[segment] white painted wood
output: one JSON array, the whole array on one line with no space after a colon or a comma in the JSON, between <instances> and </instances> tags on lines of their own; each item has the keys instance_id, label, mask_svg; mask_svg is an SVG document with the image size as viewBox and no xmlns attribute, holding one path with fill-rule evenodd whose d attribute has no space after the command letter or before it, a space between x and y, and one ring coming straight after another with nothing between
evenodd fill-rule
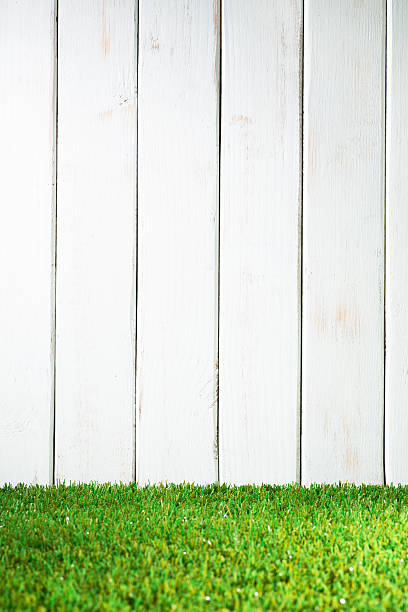
<instances>
[{"instance_id":1,"label":"white painted wood","mask_svg":"<svg viewBox=\"0 0 408 612\"><path fill-rule=\"evenodd\" d=\"M0 8L0 164L1 168L0 197L0 484L21 482L47 484L52 480L53 386L53 229L54 203L53 198L54 90L54 0L39 0L34 4L29 0L2 0Z\"/></svg>"},{"instance_id":2,"label":"white painted wood","mask_svg":"<svg viewBox=\"0 0 408 612\"><path fill-rule=\"evenodd\" d=\"M59 73L57 269L56 452L56 478L79 481L128 481L133 478L134 460L135 314L136 127L135 0L62 0L59 7Z\"/></svg>"},{"instance_id":3,"label":"white painted wood","mask_svg":"<svg viewBox=\"0 0 408 612\"><path fill-rule=\"evenodd\" d=\"M299 298L298 267L300 192L300 42L302 2L298 0L223 0L222 71L222 129L220 237L220 480L230 483L284 483L296 481L298 452L299 346Z\"/></svg>"},{"instance_id":4,"label":"white painted wood","mask_svg":"<svg viewBox=\"0 0 408 612\"><path fill-rule=\"evenodd\" d=\"M165 481L173 482L190 481L202 483L217 480L217 469L215 452L216 420L217 276L218 125L217 102L218 74L218 22L217 3L210 0L140 0L138 187L138 304L137 347L138 479L139 483Z\"/></svg>"},{"instance_id":5,"label":"white painted wood","mask_svg":"<svg viewBox=\"0 0 408 612\"><path fill-rule=\"evenodd\" d=\"M389 0L388 5L387 28L387 136L386 149L387 153L386 174L387 179L386 194L386 366L385 424L385 464L386 480L388 484L408 484L408 336L408 205L408 111L408 3L404 0Z\"/></svg>"},{"instance_id":6,"label":"white painted wood","mask_svg":"<svg viewBox=\"0 0 408 612\"><path fill-rule=\"evenodd\" d=\"M305 0L304 130L303 281L303 324L302 483L331 482L381 483L383 478L383 336L384 196L384 162L385 2L381 0Z\"/></svg>"}]
</instances>

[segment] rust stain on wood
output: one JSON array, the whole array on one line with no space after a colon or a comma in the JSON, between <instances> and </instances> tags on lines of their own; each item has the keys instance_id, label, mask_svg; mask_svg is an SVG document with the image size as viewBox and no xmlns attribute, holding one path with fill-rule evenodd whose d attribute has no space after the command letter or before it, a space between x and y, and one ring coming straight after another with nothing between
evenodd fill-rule
<instances>
[{"instance_id":1,"label":"rust stain on wood","mask_svg":"<svg viewBox=\"0 0 408 612\"><path fill-rule=\"evenodd\" d=\"M105 57L109 54L110 50L111 43L110 26L109 20L107 20L105 8L105 0L104 0L102 9L103 15L103 38L102 36L103 52Z\"/></svg>"},{"instance_id":2,"label":"rust stain on wood","mask_svg":"<svg viewBox=\"0 0 408 612\"><path fill-rule=\"evenodd\" d=\"M351 441L351 428L346 422L345 418L343 418L343 422L344 442L345 446L344 455L344 463L346 468L349 472L353 472L357 469L358 463L358 454L357 450L353 445Z\"/></svg>"},{"instance_id":3,"label":"rust stain on wood","mask_svg":"<svg viewBox=\"0 0 408 612\"><path fill-rule=\"evenodd\" d=\"M119 108L123 110L130 116L132 116L134 111L134 106L133 102L129 101L129 99L124 99L123 101L119 103Z\"/></svg>"},{"instance_id":4,"label":"rust stain on wood","mask_svg":"<svg viewBox=\"0 0 408 612\"><path fill-rule=\"evenodd\" d=\"M134 111L134 106L132 102L129 102L127 99L119 103L117 107L112 108L108 108L107 110L99 112L98 116L102 121L111 120L113 116L114 111L122 109L130 116L132 116Z\"/></svg>"},{"instance_id":5,"label":"rust stain on wood","mask_svg":"<svg viewBox=\"0 0 408 612\"><path fill-rule=\"evenodd\" d=\"M322 307L316 310L313 318L316 331L319 336L328 334L336 340L340 338L345 338L354 339L360 335L361 319L357 307L347 307L345 304L341 303L336 307L335 312L328 312Z\"/></svg>"},{"instance_id":6,"label":"rust stain on wood","mask_svg":"<svg viewBox=\"0 0 408 612\"><path fill-rule=\"evenodd\" d=\"M360 332L360 317L358 312L356 308L348 308L344 305L341 304L337 307L335 320L336 330L340 330L342 335L348 337L355 337L359 336Z\"/></svg>"},{"instance_id":7,"label":"rust stain on wood","mask_svg":"<svg viewBox=\"0 0 408 612\"><path fill-rule=\"evenodd\" d=\"M252 123L252 119L250 117L243 115L233 115L232 118L232 123L238 124L241 125L247 125L251 123Z\"/></svg>"},{"instance_id":8,"label":"rust stain on wood","mask_svg":"<svg viewBox=\"0 0 408 612\"><path fill-rule=\"evenodd\" d=\"M151 39L151 49L156 52L159 51L160 47L159 41L158 38L156 38L152 36Z\"/></svg>"},{"instance_id":9,"label":"rust stain on wood","mask_svg":"<svg viewBox=\"0 0 408 612\"><path fill-rule=\"evenodd\" d=\"M336 323L341 325L345 326L346 322L346 311L345 307L340 306L337 308L336 319Z\"/></svg>"},{"instance_id":10,"label":"rust stain on wood","mask_svg":"<svg viewBox=\"0 0 408 612\"><path fill-rule=\"evenodd\" d=\"M346 446L345 457L345 465L347 469L353 472L356 470L358 463L358 454L355 448L352 448L351 445L347 444Z\"/></svg>"},{"instance_id":11,"label":"rust stain on wood","mask_svg":"<svg viewBox=\"0 0 408 612\"><path fill-rule=\"evenodd\" d=\"M316 329L318 333L318 335L322 335L326 333L327 331L327 320L325 312L321 309L315 313L314 320L314 324Z\"/></svg>"},{"instance_id":12,"label":"rust stain on wood","mask_svg":"<svg viewBox=\"0 0 408 612\"><path fill-rule=\"evenodd\" d=\"M113 110L112 109L108 109L108 110L100 112L99 115L99 117L102 121L109 120L113 117L112 116Z\"/></svg>"}]
</instances>

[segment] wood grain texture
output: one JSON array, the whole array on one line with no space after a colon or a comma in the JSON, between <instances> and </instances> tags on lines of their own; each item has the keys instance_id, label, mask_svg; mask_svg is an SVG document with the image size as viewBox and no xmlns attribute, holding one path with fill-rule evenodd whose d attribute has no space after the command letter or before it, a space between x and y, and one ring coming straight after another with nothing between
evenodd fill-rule
<instances>
[{"instance_id":1,"label":"wood grain texture","mask_svg":"<svg viewBox=\"0 0 408 612\"><path fill-rule=\"evenodd\" d=\"M408 74L408 4L401 0L389 0L388 5L387 28L387 104L386 223L386 367L385 424L385 463L386 479L388 484L408 484L408 410L408 279L408 209L407 205L408 195Z\"/></svg>"},{"instance_id":2,"label":"wood grain texture","mask_svg":"<svg viewBox=\"0 0 408 612\"><path fill-rule=\"evenodd\" d=\"M218 117L217 111L219 18L216 3L211 0L140 0L138 187L138 311L137 348L138 479L139 483L165 481L173 482L192 481L203 484L217 479L215 439L216 432L217 279Z\"/></svg>"},{"instance_id":3,"label":"wood grain texture","mask_svg":"<svg viewBox=\"0 0 408 612\"><path fill-rule=\"evenodd\" d=\"M220 424L220 480L230 483L284 483L297 481L297 466L299 375L299 297L298 268L300 193L300 63L302 2L296 0L271 2L267 0L223 0L221 205L220 212L220 385L219 396Z\"/></svg>"},{"instance_id":4,"label":"wood grain texture","mask_svg":"<svg viewBox=\"0 0 408 612\"><path fill-rule=\"evenodd\" d=\"M136 29L134 0L65 0L60 2L59 23L59 76L57 268L56 427L56 478L79 481L129 481L134 477L135 305L136 131Z\"/></svg>"},{"instance_id":5,"label":"wood grain texture","mask_svg":"<svg viewBox=\"0 0 408 612\"><path fill-rule=\"evenodd\" d=\"M39 0L34 4L29 0L4 0L1 4L0 31L0 134L0 164L2 169L0 185L0 396L0 484L21 482L46 484L52 481L53 387L53 248L54 207L53 194L54 95L54 41L55 25L53 0Z\"/></svg>"},{"instance_id":6,"label":"wood grain texture","mask_svg":"<svg viewBox=\"0 0 408 612\"><path fill-rule=\"evenodd\" d=\"M302 483L331 482L381 483L383 479L383 336L384 216L384 159L385 5L384 0L305 0L304 134L303 323Z\"/></svg>"}]
</instances>

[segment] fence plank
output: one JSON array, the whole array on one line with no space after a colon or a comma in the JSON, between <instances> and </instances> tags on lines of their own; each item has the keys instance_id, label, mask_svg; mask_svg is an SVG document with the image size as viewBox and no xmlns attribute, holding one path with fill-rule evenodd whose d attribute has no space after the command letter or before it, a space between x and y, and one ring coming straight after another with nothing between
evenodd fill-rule
<instances>
[{"instance_id":1,"label":"fence plank","mask_svg":"<svg viewBox=\"0 0 408 612\"><path fill-rule=\"evenodd\" d=\"M59 28L59 82L57 266L56 462L56 476L61 479L81 481L128 481L133 478L134 462L135 312L136 123L135 67L135 0L65 0L60 3Z\"/></svg>"},{"instance_id":2,"label":"fence plank","mask_svg":"<svg viewBox=\"0 0 408 612\"><path fill-rule=\"evenodd\" d=\"M386 473L387 483L408 484L408 418L407 414L408 392L408 296L407 292L408 282L407 258L408 214L407 202L408 198L408 116L407 112L408 76L407 70L408 60L408 4L402 0L391 0L388 5L387 32L387 153L386 174L387 178L386 209L386 341L385 451Z\"/></svg>"},{"instance_id":3,"label":"fence plank","mask_svg":"<svg viewBox=\"0 0 408 612\"><path fill-rule=\"evenodd\" d=\"M0 163L2 170L0 185L0 335L1 339L0 370L0 483L49 483L52 478L53 391L53 248L54 209L53 196L54 91L54 0L39 0L34 4L29 0L3 0L1 7L0 32L0 134Z\"/></svg>"},{"instance_id":4,"label":"fence plank","mask_svg":"<svg viewBox=\"0 0 408 612\"><path fill-rule=\"evenodd\" d=\"M302 2L297 0L272 2L265 0L223 0L222 96L222 114L220 282L220 480L232 483L283 483L295 481L297 476L299 373L299 299L298 268L300 192L300 39Z\"/></svg>"},{"instance_id":5,"label":"fence plank","mask_svg":"<svg viewBox=\"0 0 408 612\"><path fill-rule=\"evenodd\" d=\"M304 483L349 481L381 483L383 479L383 310L384 220L384 152L385 2L381 0L305 0L304 194L303 360L302 449L302 479Z\"/></svg>"},{"instance_id":6,"label":"fence plank","mask_svg":"<svg viewBox=\"0 0 408 612\"><path fill-rule=\"evenodd\" d=\"M218 24L217 3L210 0L192 0L185 2L170 0L140 0L138 187L138 317L137 344L138 482L180 481L210 482L217 478L215 451L217 302L217 165L217 89L218 85L217 54Z\"/></svg>"}]
</instances>

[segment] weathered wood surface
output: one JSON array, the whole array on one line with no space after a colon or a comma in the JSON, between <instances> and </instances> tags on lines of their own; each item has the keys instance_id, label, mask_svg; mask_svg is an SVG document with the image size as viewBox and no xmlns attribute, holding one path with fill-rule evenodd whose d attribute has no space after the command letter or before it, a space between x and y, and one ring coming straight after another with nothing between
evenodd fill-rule
<instances>
[{"instance_id":1,"label":"weathered wood surface","mask_svg":"<svg viewBox=\"0 0 408 612\"><path fill-rule=\"evenodd\" d=\"M217 345L218 133L218 59L219 17L216 3L211 0L192 0L188 2L169 0L140 0L138 184L138 311L137 334L137 449L139 482L170 481L212 482L217 479L216 419Z\"/></svg>"},{"instance_id":2,"label":"weathered wood surface","mask_svg":"<svg viewBox=\"0 0 408 612\"><path fill-rule=\"evenodd\" d=\"M381 0L306 0L304 35L304 158L303 261L302 479L303 483L348 481L383 483L383 440L384 258L384 240L385 2Z\"/></svg>"},{"instance_id":3,"label":"weathered wood surface","mask_svg":"<svg viewBox=\"0 0 408 612\"><path fill-rule=\"evenodd\" d=\"M58 146L57 287L56 408L56 478L68 480L130 481L134 475L135 333L136 272L135 266L136 196L136 19L134 0L65 0L59 3Z\"/></svg>"},{"instance_id":4,"label":"weathered wood surface","mask_svg":"<svg viewBox=\"0 0 408 612\"><path fill-rule=\"evenodd\" d=\"M52 477L53 389L53 320L54 312L53 259L54 198L53 179L54 124L54 45L55 25L53 0L38 0L35 4L30 0L3 0L1 4L0 29L0 162L1 170L0 193L0 472L0 483L49 483Z\"/></svg>"},{"instance_id":5,"label":"weathered wood surface","mask_svg":"<svg viewBox=\"0 0 408 612\"><path fill-rule=\"evenodd\" d=\"M299 248L300 181L301 45L302 2L297 0L272 2L268 0L224 0L222 22L222 132L220 226L220 376L219 399L220 423L220 479L232 483L292 482L298 478L299 388L300 287L298 270Z\"/></svg>"}]
</instances>

